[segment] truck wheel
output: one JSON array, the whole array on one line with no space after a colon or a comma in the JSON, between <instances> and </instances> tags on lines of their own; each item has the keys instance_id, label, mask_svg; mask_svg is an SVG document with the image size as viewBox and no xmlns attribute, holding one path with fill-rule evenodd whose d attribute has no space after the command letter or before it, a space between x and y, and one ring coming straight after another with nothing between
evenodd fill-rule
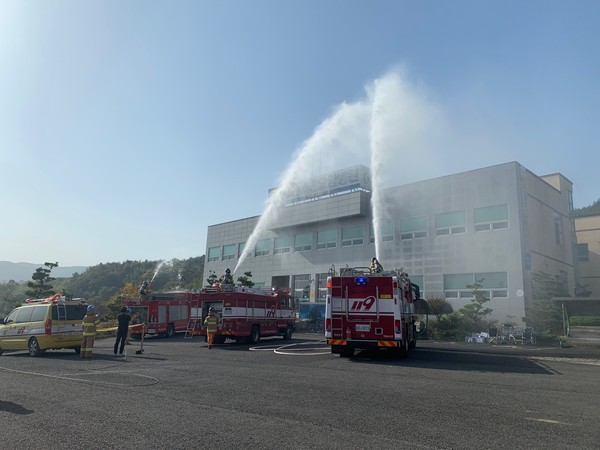
<instances>
[{"instance_id":1,"label":"truck wheel","mask_svg":"<svg viewBox=\"0 0 600 450\"><path fill-rule=\"evenodd\" d=\"M409 349L409 345L407 335L407 333L403 333L403 338L401 343L401 347L399 349L399 354L401 358L406 358L408 355Z\"/></svg>"},{"instance_id":2,"label":"truck wheel","mask_svg":"<svg viewBox=\"0 0 600 450\"><path fill-rule=\"evenodd\" d=\"M289 325L285 330L283 335L283 339L286 340L291 340L292 336L292 329Z\"/></svg>"},{"instance_id":3,"label":"truck wheel","mask_svg":"<svg viewBox=\"0 0 600 450\"><path fill-rule=\"evenodd\" d=\"M166 337L169 338L173 337L175 333L174 326L174 324L169 324L166 334Z\"/></svg>"},{"instance_id":4,"label":"truck wheel","mask_svg":"<svg viewBox=\"0 0 600 450\"><path fill-rule=\"evenodd\" d=\"M74 346L74 350L76 354L80 354L81 347L79 346L75 347Z\"/></svg>"},{"instance_id":5,"label":"truck wheel","mask_svg":"<svg viewBox=\"0 0 600 450\"><path fill-rule=\"evenodd\" d=\"M28 344L29 355L35 357L40 355L44 352L43 351L40 347L38 342L36 338L34 337L35 338L31 338Z\"/></svg>"},{"instance_id":6,"label":"truck wheel","mask_svg":"<svg viewBox=\"0 0 600 450\"><path fill-rule=\"evenodd\" d=\"M214 339L214 343L217 344L224 344L226 340L226 336L224 335L215 335Z\"/></svg>"},{"instance_id":7,"label":"truck wheel","mask_svg":"<svg viewBox=\"0 0 600 450\"><path fill-rule=\"evenodd\" d=\"M415 349L417 345L417 341L415 337L409 344L409 348L410 350Z\"/></svg>"},{"instance_id":8,"label":"truck wheel","mask_svg":"<svg viewBox=\"0 0 600 450\"><path fill-rule=\"evenodd\" d=\"M353 347L343 346L343 347L340 352L340 356L345 358L349 358L354 356L355 350Z\"/></svg>"},{"instance_id":9,"label":"truck wheel","mask_svg":"<svg viewBox=\"0 0 600 450\"><path fill-rule=\"evenodd\" d=\"M256 344L260 339L260 329L258 325L253 325L251 330L250 339L250 343L252 344Z\"/></svg>"}]
</instances>

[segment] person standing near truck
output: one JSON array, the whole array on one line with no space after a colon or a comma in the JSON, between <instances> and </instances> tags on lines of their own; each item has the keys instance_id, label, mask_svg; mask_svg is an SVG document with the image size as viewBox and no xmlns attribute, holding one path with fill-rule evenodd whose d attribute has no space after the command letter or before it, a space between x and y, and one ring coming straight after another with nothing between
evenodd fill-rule
<instances>
[{"instance_id":1,"label":"person standing near truck","mask_svg":"<svg viewBox=\"0 0 600 450\"><path fill-rule=\"evenodd\" d=\"M114 345L114 355L117 356L117 350L119 350L119 355L122 356L124 355L124 348L128 334L129 328L129 324L131 320L131 316L128 312L128 307L123 306L120 312L117 317L118 324L116 341Z\"/></svg>"},{"instance_id":2,"label":"person standing near truck","mask_svg":"<svg viewBox=\"0 0 600 450\"><path fill-rule=\"evenodd\" d=\"M217 331L218 323L218 318L214 310L214 308L210 307L208 315L203 323L206 327L207 332L207 336L208 348L211 349L214 342L214 337Z\"/></svg>"},{"instance_id":3,"label":"person standing near truck","mask_svg":"<svg viewBox=\"0 0 600 450\"><path fill-rule=\"evenodd\" d=\"M96 313L96 308L92 305L88 305L86 314L83 320L82 325L83 330L82 335L83 336L80 351L81 358L92 358L93 347L96 335L97 327L100 323L100 321Z\"/></svg>"}]
</instances>

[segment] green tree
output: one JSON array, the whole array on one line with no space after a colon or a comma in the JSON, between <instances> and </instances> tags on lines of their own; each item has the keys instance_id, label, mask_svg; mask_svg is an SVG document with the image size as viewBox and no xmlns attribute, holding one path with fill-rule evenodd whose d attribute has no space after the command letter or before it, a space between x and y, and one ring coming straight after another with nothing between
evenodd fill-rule
<instances>
[{"instance_id":1,"label":"green tree","mask_svg":"<svg viewBox=\"0 0 600 450\"><path fill-rule=\"evenodd\" d=\"M43 264L48 268L38 267L32 276L32 281L28 282L27 285L31 290L26 291L26 295L33 298L44 298L56 294L51 283L56 279L50 275L53 268L59 266L58 262L54 263L46 262Z\"/></svg>"},{"instance_id":2,"label":"green tree","mask_svg":"<svg viewBox=\"0 0 600 450\"><path fill-rule=\"evenodd\" d=\"M240 286L250 287L249 288L253 287L255 283L250 280L252 276L251 270L247 272L244 272L244 276L240 276L237 280L240 284Z\"/></svg>"},{"instance_id":3,"label":"green tree","mask_svg":"<svg viewBox=\"0 0 600 450\"><path fill-rule=\"evenodd\" d=\"M472 327L472 331L478 331L483 327L487 328L489 324L485 323L485 319L493 310L484 306L485 303L490 301L490 299L482 289L483 278L475 283L466 286L471 289L472 295L471 303L469 303L458 311L463 314Z\"/></svg>"},{"instance_id":4,"label":"green tree","mask_svg":"<svg viewBox=\"0 0 600 450\"><path fill-rule=\"evenodd\" d=\"M206 280L208 286L211 286L217 282L218 282L218 277L215 272L216 271L210 270L209 271L209 275Z\"/></svg>"},{"instance_id":5,"label":"green tree","mask_svg":"<svg viewBox=\"0 0 600 450\"><path fill-rule=\"evenodd\" d=\"M576 209L574 209L574 215L575 217L579 217L595 215L599 215L600 213L600 199L598 199L591 205L584 207Z\"/></svg>"},{"instance_id":6,"label":"green tree","mask_svg":"<svg viewBox=\"0 0 600 450\"><path fill-rule=\"evenodd\" d=\"M555 297L564 297L568 296L568 291L565 283L560 277L556 277L541 271L532 274L532 301L530 306L525 309L526 316L524 319L527 324L535 329L538 334L548 337L555 337L563 334L563 317L561 307L557 302L551 300Z\"/></svg>"},{"instance_id":7,"label":"green tree","mask_svg":"<svg viewBox=\"0 0 600 450\"><path fill-rule=\"evenodd\" d=\"M2 317L9 312L15 307L20 305L25 297L26 284L20 284L13 280L11 280L6 283L0 283L0 317Z\"/></svg>"},{"instance_id":8,"label":"green tree","mask_svg":"<svg viewBox=\"0 0 600 450\"><path fill-rule=\"evenodd\" d=\"M437 319L431 322L429 327L431 335L434 339L445 340L461 340L470 333L469 326L464 315L458 312L456 312L449 314L442 314L437 317Z\"/></svg>"},{"instance_id":9,"label":"green tree","mask_svg":"<svg viewBox=\"0 0 600 450\"><path fill-rule=\"evenodd\" d=\"M429 306L429 314L433 315L450 314L454 311L450 303L446 299L439 297L434 298L427 298L427 302Z\"/></svg>"}]
</instances>

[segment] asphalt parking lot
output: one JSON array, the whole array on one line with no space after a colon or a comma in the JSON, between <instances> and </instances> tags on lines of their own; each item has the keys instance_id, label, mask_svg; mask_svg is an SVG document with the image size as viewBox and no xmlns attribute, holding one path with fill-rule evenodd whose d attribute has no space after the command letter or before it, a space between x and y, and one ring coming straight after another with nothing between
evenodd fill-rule
<instances>
[{"instance_id":1,"label":"asphalt parking lot","mask_svg":"<svg viewBox=\"0 0 600 450\"><path fill-rule=\"evenodd\" d=\"M0 356L0 417L3 429L2 448L131 448L136 449L159 448L317 448L321 449L410 448L597 448L597 426L600 414L597 404L600 353L595 346L564 348L507 347L422 341L407 359L400 360L380 354L360 353L350 360L331 355L318 335L296 335L291 342L276 338L261 340L256 346L227 344L209 350L200 339L146 339L143 354L136 354L141 344L133 340L124 359L112 356L113 338L96 341L94 360L82 361L74 352L61 349L33 359L22 352Z\"/></svg>"}]
</instances>

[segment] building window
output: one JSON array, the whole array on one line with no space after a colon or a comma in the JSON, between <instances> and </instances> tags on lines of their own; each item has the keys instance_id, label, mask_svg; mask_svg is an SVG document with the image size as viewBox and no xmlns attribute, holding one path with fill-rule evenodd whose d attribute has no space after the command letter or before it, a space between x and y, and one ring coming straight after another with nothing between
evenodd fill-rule
<instances>
[{"instance_id":1,"label":"building window","mask_svg":"<svg viewBox=\"0 0 600 450\"><path fill-rule=\"evenodd\" d=\"M270 239L264 239L258 241L255 247L255 256L262 256L269 255L270 251L271 243Z\"/></svg>"},{"instance_id":2,"label":"building window","mask_svg":"<svg viewBox=\"0 0 600 450\"><path fill-rule=\"evenodd\" d=\"M420 293L419 291L420 297L421 299L425 299L424 281L423 278L424 278L422 275L418 276L413 275L411 277L409 273L409 277L412 283L418 285L419 287Z\"/></svg>"},{"instance_id":3,"label":"building window","mask_svg":"<svg viewBox=\"0 0 600 450\"><path fill-rule=\"evenodd\" d=\"M554 225L555 237L556 244L561 245L564 243L563 232L563 227L562 220L561 216L557 213L553 212Z\"/></svg>"},{"instance_id":4,"label":"building window","mask_svg":"<svg viewBox=\"0 0 600 450\"><path fill-rule=\"evenodd\" d=\"M276 237L274 241L274 249L273 253L275 254L279 254L286 253L290 252L291 246L291 238L288 236L285 236L281 237Z\"/></svg>"},{"instance_id":5,"label":"building window","mask_svg":"<svg viewBox=\"0 0 600 450\"><path fill-rule=\"evenodd\" d=\"M392 241L394 240L394 224L393 220L389 219L384 219L381 223L381 238L383 242ZM374 227L371 223L370 230L370 242L372 245L375 241L374 232Z\"/></svg>"},{"instance_id":6,"label":"building window","mask_svg":"<svg viewBox=\"0 0 600 450\"><path fill-rule=\"evenodd\" d=\"M400 240L427 237L427 216L419 216L421 217L416 217L400 219L399 223L400 229Z\"/></svg>"},{"instance_id":7,"label":"building window","mask_svg":"<svg viewBox=\"0 0 600 450\"><path fill-rule=\"evenodd\" d=\"M221 247L219 246L217 247L212 247L208 249L208 262L217 261L219 261L221 257Z\"/></svg>"},{"instance_id":8,"label":"building window","mask_svg":"<svg viewBox=\"0 0 600 450\"><path fill-rule=\"evenodd\" d=\"M363 244L363 225L354 225L356 226L342 227L342 247L346 246L359 245Z\"/></svg>"},{"instance_id":9,"label":"building window","mask_svg":"<svg viewBox=\"0 0 600 450\"><path fill-rule=\"evenodd\" d=\"M236 255L236 244L231 244L223 246L223 260L227 260L234 259Z\"/></svg>"},{"instance_id":10,"label":"building window","mask_svg":"<svg viewBox=\"0 0 600 450\"><path fill-rule=\"evenodd\" d=\"M317 294L318 296L316 300L318 302L324 302L326 301L327 289L327 281L328 273L320 273L318 274L317 275Z\"/></svg>"},{"instance_id":11,"label":"building window","mask_svg":"<svg viewBox=\"0 0 600 450\"><path fill-rule=\"evenodd\" d=\"M329 230L325 231L319 231L317 235L317 249L322 249L333 248L337 246L337 230Z\"/></svg>"},{"instance_id":12,"label":"building window","mask_svg":"<svg viewBox=\"0 0 600 450\"><path fill-rule=\"evenodd\" d=\"M245 247L245 243L241 243L239 244L238 245L238 257L241 257L243 254ZM251 254L248 254L248 256L251 256Z\"/></svg>"},{"instance_id":13,"label":"building window","mask_svg":"<svg viewBox=\"0 0 600 450\"><path fill-rule=\"evenodd\" d=\"M312 249L312 233L306 233L304 234L299 234L294 236L294 251L307 251Z\"/></svg>"},{"instance_id":14,"label":"building window","mask_svg":"<svg viewBox=\"0 0 600 450\"><path fill-rule=\"evenodd\" d=\"M435 218L436 232L437 235L461 234L466 232L466 220L465 211L457 211L448 213L436 214Z\"/></svg>"},{"instance_id":15,"label":"building window","mask_svg":"<svg viewBox=\"0 0 600 450\"><path fill-rule=\"evenodd\" d=\"M491 273L480 273L460 274L444 275L444 290L446 298L473 298L473 289L468 286L478 283L481 285L480 291L489 298L508 298L508 285L506 272L493 272Z\"/></svg>"},{"instance_id":16,"label":"building window","mask_svg":"<svg viewBox=\"0 0 600 450\"><path fill-rule=\"evenodd\" d=\"M508 205L506 204L487 207L475 208L473 212L474 214L474 227L476 232L508 228Z\"/></svg>"},{"instance_id":17,"label":"building window","mask_svg":"<svg viewBox=\"0 0 600 450\"><path fill-rule=\"evenodd\" d=\"M588 243L584 243L580 244L577 244L577 251L578 261L583 262L589 262L589 252Z\"/></svg>"},{"instance_id":18,"label":"building window","mask_svg":"<svg viewBox=\"0 0 600 450\"><path fill-rule=\"evenodd\" d=\"M295 275L293 281L293 291L294 299L303 302L310 302L310 286L311 282L309 274L302 274L300 275Z\"/></svg>"}]
</instances>

